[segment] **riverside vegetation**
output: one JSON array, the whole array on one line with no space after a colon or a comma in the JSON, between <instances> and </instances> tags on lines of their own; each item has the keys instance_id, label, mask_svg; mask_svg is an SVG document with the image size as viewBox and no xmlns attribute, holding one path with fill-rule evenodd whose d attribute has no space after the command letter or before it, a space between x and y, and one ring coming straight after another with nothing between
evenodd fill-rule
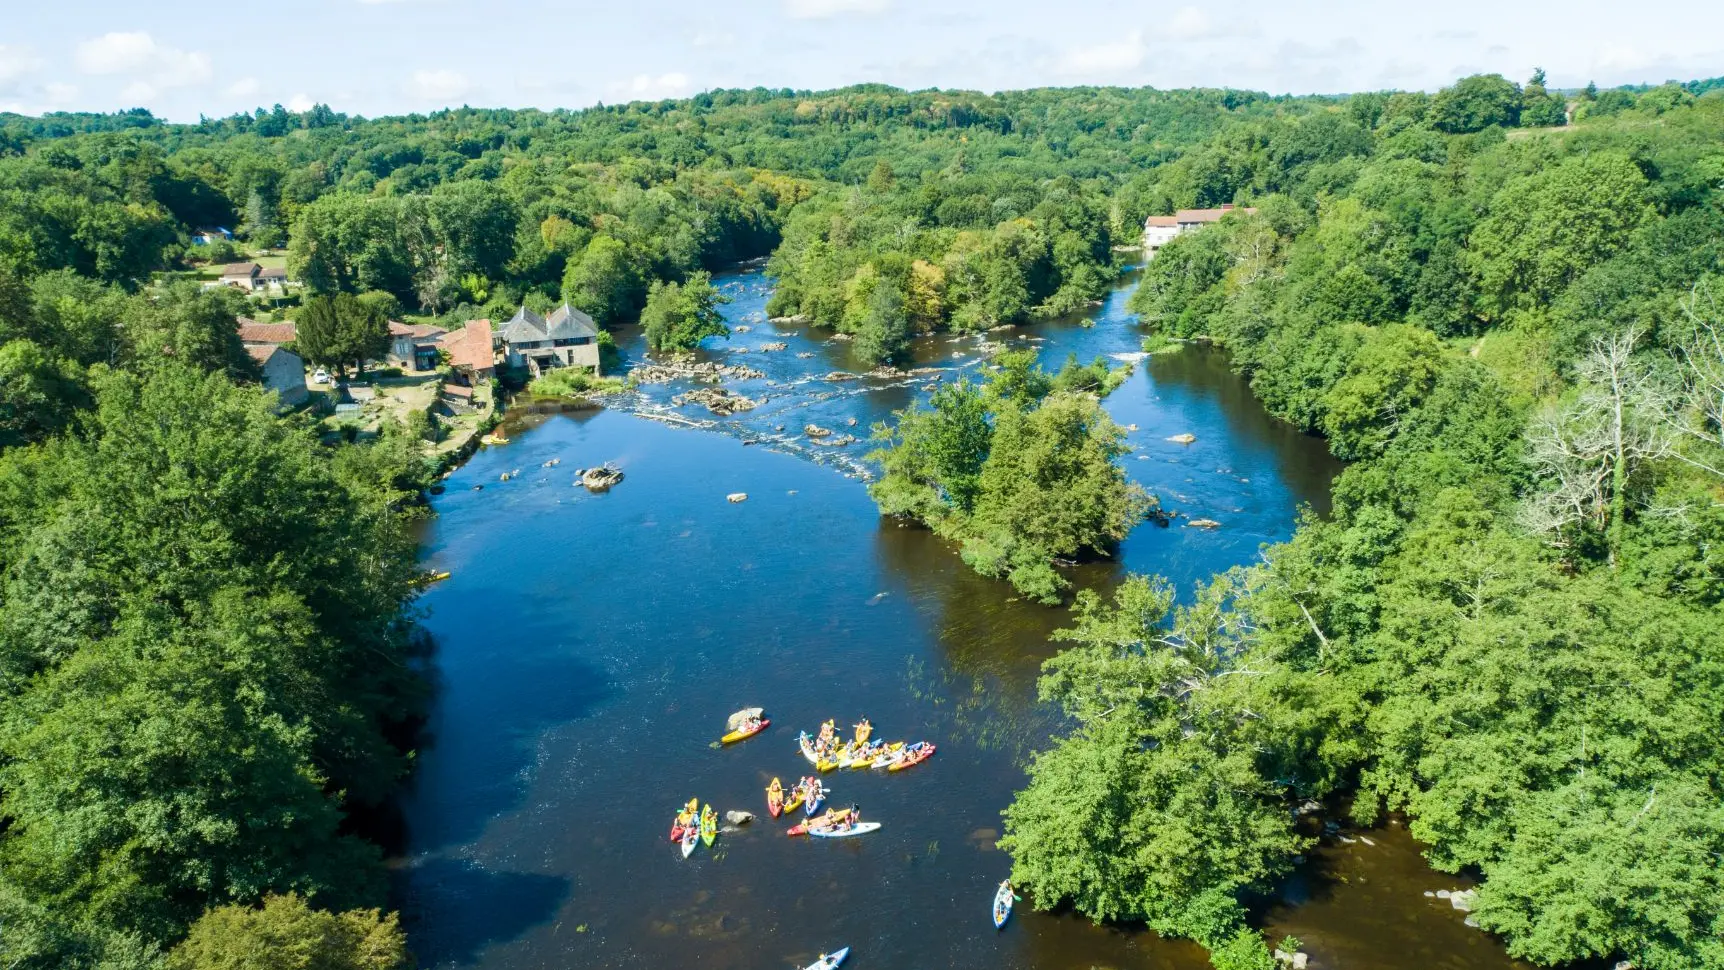
<instances>
[{"instance_id":1,"label":"riverside vegetation","mask_svg":"<svg viewBox=\"0 0 1724 970\"><path fill-rule=\"evenodd\" d=\"M1137 577L1109 596L1083 590L1043 690L1078 726L1036 761L1003 840L1036 900L1199 939L1225 968L1270 960L1242 916L1304 847L1288 807L1308 796L1347 805L1362 823L1402 810L1439 867L1481 872L1477 919L1537 963L1623 954L1648 969L1721 965L1720 534L1720 271L1723 102L1714 82L1578 94L1570 127L1559 95L1485 76L1439 93L1284 99L1237 91L1043 90L987 96L867 86L826 93L756 90L571 112L469 110L365 121L317 106L168 126L143 113L0 117L0 957L20 970L268 967L289 950L318 966L395 970L410 959L385 902L381 851L354 833L358 813L385 800L405 771L425 690L413 657L414 550L406 529L428 470L403 429L362 445L322 446L300 416L276 416L233 324L275 308L183 281L193 227L233 224L247 247L286 245L318 354L364 354L390 312L450 323L569 301L607 327L645 314L656 347L683 348L723 332L704 271L767 254L781 285L772 311L852 334L864 357L889 361L920 330L980 329L1083 308L1105 288L1145 215L1233 201L1259 209L1170 243L1149 267L1135 305L1154 338L1208 336L1226 344L1267 405L1357 462L1337 484L1335 513L1179 606L1162 583ZM1010 358L983 385L953 385L882 433L880 504L959 539L968 562L1043 599L1062 595L1056 559L1106 553L1146 506L1117 473L1119 436L1097 401L1116 377L1103 365L1046 375Z\"/></svg>"}]
</instances>

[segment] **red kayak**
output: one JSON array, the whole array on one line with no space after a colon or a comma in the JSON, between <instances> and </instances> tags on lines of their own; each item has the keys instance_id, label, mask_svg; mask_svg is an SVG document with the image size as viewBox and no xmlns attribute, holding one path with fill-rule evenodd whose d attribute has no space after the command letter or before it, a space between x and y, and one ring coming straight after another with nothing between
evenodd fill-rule
<instances>
[{"instance_id":1,"label":"red kayak","mask_svg":"<svg viewBox=\"0 0 1724 970\"><path fill-rule=\"evenodd\" d=\"M803 821L791 827L786 832L787 836L798 836L806 834L808 830L807 822Z\"/></svg>"}]
</instances>

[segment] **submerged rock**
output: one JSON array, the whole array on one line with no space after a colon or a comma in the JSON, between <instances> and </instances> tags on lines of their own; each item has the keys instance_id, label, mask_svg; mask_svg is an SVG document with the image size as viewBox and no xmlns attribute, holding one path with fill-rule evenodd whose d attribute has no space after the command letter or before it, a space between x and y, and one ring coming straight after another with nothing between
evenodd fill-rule
<instances>
[{"instance_id":1,"label":"submerged rock","mask_svg":"<svg viewBox=\"0 0 1724 970\"><path fill-rule=\"evenodd\" d=\"M1189 444L1195 442L1196 436L1190 433L1182 433L1177 435L1169 436L1166 441L1184 444Z\"/></svg>"},{"instance_id":2,"label":"submerged rock","mask_svg":"<svg viewBox=\"0 0 1724 970\"><path fill-rule=\"evenodd\" d=\"M1220 527L1221 523L1215 520L1206 518L1191 519L1187 523L1188 527L1208 529L1215 529Z\"/></svg>"}]
</instances>

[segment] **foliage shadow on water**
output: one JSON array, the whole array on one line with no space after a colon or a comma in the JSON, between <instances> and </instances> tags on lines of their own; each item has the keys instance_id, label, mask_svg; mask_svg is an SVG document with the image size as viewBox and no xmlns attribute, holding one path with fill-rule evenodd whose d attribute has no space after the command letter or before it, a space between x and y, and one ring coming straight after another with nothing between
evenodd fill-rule
<instances>
[{"instance_id":1,"label":"foliage shadow on water","mask_svg":"<svg viewBox=\"0 0 1724 970\"><path fill-rule=\"evenodd\" d=\"M433 853L448 846L465 845L481 837L488 822L523 803L536 770L538 741L552 728L584 719L617 692L602 669L563 655L515 656L491 666L484 688L470 683L461 686L459 712L449 703L451 673L438 667L432 675L436 715L428 722L420 737L419 750L440 749L441 758L419 758L420 770L409 783L402 802L410 804L420 790L437 791L443 800L457 790L460 811L405 812L412 821L409 836L415 854ZM440 765L460 765L464 772L458 786L433 776Z\"/></svg>"},{"instance_id":2,"label":"foliage shadow on water","mask_svg":"<svg viewBox=\"0 0 1724 970\"><path fill-rule=\"evenodd\" d=\"M571 878L533 873L495 872L467 859L431 859L399 870L394 884L397 902L420 966L472 965L487 946L512 940L553 919L574 888Z\"/></svg>"}]
</instances>

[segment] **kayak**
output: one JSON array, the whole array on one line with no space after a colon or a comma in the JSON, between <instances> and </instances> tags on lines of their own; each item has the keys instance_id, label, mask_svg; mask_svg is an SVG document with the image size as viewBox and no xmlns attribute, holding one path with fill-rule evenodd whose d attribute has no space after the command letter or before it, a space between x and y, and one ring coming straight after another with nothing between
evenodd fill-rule
<instances>
[{"instance_id":1,"label":"kayak","mask_svg":"<svg viewBox=\"0 0 1724 970\"><path fill-rule=\"evenodd\" d=\"M800 750L807 761L818 768L822 760L815 750L810 736L805 731L800 733L798 743Z\"/></svg>"},{"instance_id":2,"label":"kayak","mask_svg":"<svg viewBox=\"0 0 1724 970\"><path fill-rule=\"evenodd\" d=\"M722 736L720 740L722 744L730 744L753 736L764 730L770 725L771 721L764 718L752 726L746 726L740 729L732 731Z\"/></svg>"},{"instance_id":3,"label":"kayak","mask_svg":"<svg viewBox=\"0 0 1724 970\"><path fill-rule=\"evenodd\" d=\"M690 826L684 830L682 837L682 855L685 860L693 853L698 840L698 830L696 826Z\"/></svg>"},{"instance_id":4,"label":"kayak","mask_svg":"<svg viewBox=\"0 0 1724 970\"><path fill-rule=\"evenodd\" d=\"M767 804L771 817L778 818L784 809L784 793L780 780L775 777L770 787L766 789Z\"/></svg>"},{"instance_id":5,"label":"kayak","mask_svg":"<svg viewBox=\"0 0 1724 970\"><path fill-rule=\"evenodd\" d=\"M1010 915L1015 897L1009 881L1001 884L994 897L992 915L994 925L998 930L1003 927Z\"/></svg>"},{"instance_id":6,"label":"kayak","mask_svg":"<svg viewBox=\"0 0 1724 970\"><path fill-rule=\"evenodd\" d=\"M827 838L842 838L871 833L880 829L882 823L874 822L862 822L826 829L810 829L809 835Z\"/></svg>"},{"instance_id":7,"label":"kayak","mask_svg":"<svg viewBox=\"0 0 1724 970\"><path fill-rule=\"evenodd\" d=\"M808 823L806 820L790 827L786 832L786 835L792 837L804 835L809 831L808 827Z\"/></svg>"},{"instance_id":8,"label":"kayak","mask_svg":"<svg viewBox=\"0 0 1724 970\"><path fill-rule=\"evenodd\" d=\"M709 804L703 808L700 821L699 832L701 840L708 847L713 845L717 832L717 817L715 812Z\"/></svg>"},{"instance_id":9,"label":"kayak","mask_svg":"<svg viewBox=\"0 0 1724 970\"><path fill-rule=\"evenodd\" d=\"M824 802L828 791L822 786L813 791L809 796L803 807L806 816L813 816Z\"/></svg>"},{"instance_id":10,"label":"kayak","mask_svg":"<svg viewBox=\"0 0 1724 970\"><path fill-rule=\"evenodd\" d=\"M851 948L845 947L831 954L823 955L814 963L808 966L805 970L835 970L847 957Z\"/></svg>"},{"instance_id":11,"label":"kayak","mask_svg":"<svg viewBox=\"0 0 1724 970\"><path fill-rule=\"evenodd\" d=\"M854 737L856 743L861 744L866 743L870 738L873 729L871 723L865 719L854 726L855 730Z\"/></svg>"},{"instance_id":12,"label":"kayak","mask_svg":"<svg viewBox=\"0 0 1724 970\"><path fill-rule=\"evenodd\" d=\"M888 766L888 770L892 772L900 771L920 763L935 754L936 746L931 743L924 743L920 748L906 751L903 756Z\"/></svg>"}]
</instances>

